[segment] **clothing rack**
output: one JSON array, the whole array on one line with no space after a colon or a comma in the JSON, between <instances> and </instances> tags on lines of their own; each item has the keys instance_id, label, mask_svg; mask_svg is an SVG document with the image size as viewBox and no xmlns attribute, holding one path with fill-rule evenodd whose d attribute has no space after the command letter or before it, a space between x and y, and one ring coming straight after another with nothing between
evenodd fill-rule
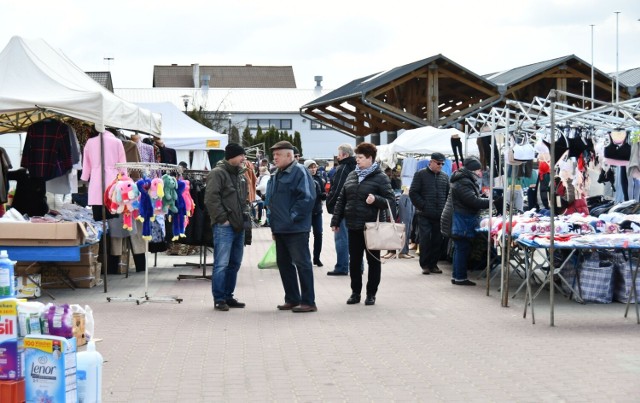
<instances>
[{"instance_id":1,"label":"clothing rack","mask_svg":"<svg viewBox=\"0 0 640 403\"><path fill-rule=\"evenodd\" d=\"M199 245L200 249L199 254L199 263L190 262L172 265L175 267L187 267L202 268L202 275L182 274L177 276L177 280L188 279L201 279L212 280L212 275L206 275L206 262L208 246L204 245ZM187 180L200 179L205 179L210 171L206 170L184 170L182 173L183 178Z\"/></svg>"},{"instance_id":2,"label":"clothing rack","mask_svg":"<svg viewBox=\"0 0 640 403\"><path fill-rule=\"evenodd\" d=\"M115 167L119 169L126 169L127 172L134 171L139 171L144 175L149 176L155 172L169 172L181 174L183 169L181 166L171 164L159 163L134 162L132 163L116 163ZM135 301L137 305L147 302L176 302L181 303L183 299L175 296L152 297L148 295L148 271L149 269L147 252L145 252L145 277L144 296L140 297L133 297L130 293L128 297L107 297L107 302L116 301Z\"/></svg>"}]
</instances>

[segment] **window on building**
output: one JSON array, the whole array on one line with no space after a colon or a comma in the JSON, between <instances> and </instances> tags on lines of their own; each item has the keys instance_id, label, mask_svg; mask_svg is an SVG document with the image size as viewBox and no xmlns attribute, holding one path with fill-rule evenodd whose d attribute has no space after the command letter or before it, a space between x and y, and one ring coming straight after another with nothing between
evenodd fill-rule
<instances>
[{"instance_id":1,"label":"window on building","mask_svg":"<svg viewBox=\"0 0 640 403\"><path fill-rule=\"evenodd\" d=\"M311 120L310 125L310 129L313 130L333 130L332 128L316 121ZM342 121L335 119L331 120L346 127L350 128L353 126L348 122Z\"/></svg>"},{"instance_id":2,"label":"window on building","mask_svg":"<svg viewBox=\"0 0 640 403\"><path fill-rule=\"evenodd\" d=\"M292 119L248 119L248 128L251 130L257 130L259 125L263 130L267 130L272 127L278 130L288 130L292 129Z\"/></svg>"}]
</instances>

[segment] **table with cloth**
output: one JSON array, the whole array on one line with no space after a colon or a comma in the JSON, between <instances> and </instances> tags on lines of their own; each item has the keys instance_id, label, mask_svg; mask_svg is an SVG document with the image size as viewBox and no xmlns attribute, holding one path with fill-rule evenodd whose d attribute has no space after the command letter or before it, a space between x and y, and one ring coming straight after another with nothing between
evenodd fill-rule
<instances>
[{"instance_id":1,"label":"table with cloth","mask_svg":"<svg viewBox=\"0 0 640 403\"><path fill-rule=\"evenodd\" d=\"M623 288L617 287L615 291L620 293L619 301L626 302L625 315L626 318L632 299L635 305L637 323L640 324L640 313L638 305L638 288L637 279L640 251L640 233L620 233L612 234L596 233L583 235L577 233L573 234L559 234L554 241L554 257L552 261L549 252L551 245L550 236L543 234L523 234L518 237L517 244L525 251L526 283L527 290L524 317L530 304L532 321L535 324L534 309L534 300L545 285L554 280L554 289L557 281L559 286L578 302L611 302L611 298L607 301L602 293L614 293L614 284L612 274L613 266L617 264L623 276L621 280ZM535 269L553 267L553 272L548 269L540 286L534 293L531 286L531 280ZM554 304L552 295L550 307L553 316ZM609 253L607 258L600 258L605 252ZM535 255L542 257L536 262Z\"/></svg>"}]
</instances>

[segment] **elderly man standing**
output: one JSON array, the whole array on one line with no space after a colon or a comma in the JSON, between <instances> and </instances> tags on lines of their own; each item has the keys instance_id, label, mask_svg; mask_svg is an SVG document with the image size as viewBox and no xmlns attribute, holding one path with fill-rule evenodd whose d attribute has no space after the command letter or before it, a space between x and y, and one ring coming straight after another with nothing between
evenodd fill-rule
<instances>
[{"instance_id":1,"label":"elderly man standing","mask_svg":"<svg viewBox=\"0 0 640 403\"><path fill-rule=\"evenodd\" d=\"M330 214L334 214L334 209L347 177L349 173L355 170L356 166L356 162L353 149L351 145L345 143L338 146L338 153L337 157L339 164L331 180L331 184L326 203L327 210ZM333 271L327 272L327 275L337 276L340 275L346 276L349 272L349 251L348 232L344 218L340 223L338 231L334 232L334 239L337 261Z\"/></svg>"},{"instance_id":2,"label":"elderly man standing","mask_svg":"<svg viewBox=\"0 0 640 403\"><path fill-rule=\"evenodd\" d=\"M428 275L432 273L443 273L437 265L438 260L441 253L442 237L440 226L440 220L449 192L449 177L441 171L445 160L445 155L436 152L431 155L431 159L428 166L415 173L409 191L409 196L415 208L418 221L418 226L420 257L420 265L424 274Z\"/></svg>"},{"instance_id":3,"label":"elderly man standing","mask_svg":"<svg viewBox=\"0 0 640 403\"><path fill-rule=\"evenodd\" d=\"M272 176L268 184L269 203L271 212L270 218L272 234L276 244L276 258L285 294L285 303L276 307L280 310L291 310L295 312L313 312L317 311L315 300L314 283L311 256L309 245L309 233L311 229L312 212L316 198L315 183L308 170L294 159L294 147L289 141L281 141L270 147L277 170Z\"/></svg>"},{"instance_id":4,"label":"elderly man standing","mask_svg":"<svg viewBox=\"0 0 640 403\"><path fill-rule=\"evenodd\" d=\"M244 224L248 213L247 195L248 191L247 184L243 171L246 152L243 147L235 143L229 143L225 149L225 159L219 162L215 168L210 171L207 177L204 202L212 222L214 256L212 282L212 291L216 311L227 311L231 308L244 308L245 304L234 298L237 276L242 261L245 236Z\"/></svg>"}]
</instances>

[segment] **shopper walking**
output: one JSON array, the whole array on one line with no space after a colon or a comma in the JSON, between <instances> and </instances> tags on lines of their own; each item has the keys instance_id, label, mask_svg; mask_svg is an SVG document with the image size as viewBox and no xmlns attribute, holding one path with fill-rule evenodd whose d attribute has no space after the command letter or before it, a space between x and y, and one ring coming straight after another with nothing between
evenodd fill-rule
<instances>
[{"instance_id":1,"label":"shopper walking","mask_svg":"<svg viewBox=\"0 0 640 403\"><path fill-rule=\"evenodd\" d=\"M227 311L231 308L244 308L245 304L234 298L237 276L242 262L245 236L245 221L249 220L248 189L244 172L245 150L239 144L229 143L225 148L225 159L221 161L209 173L206 180L205 204L212 222L214 263L213 261L212 292L216 311Z\"/></svg>"},{"instance_id":2,"label":"shopper walking","mask_svg":"<svg viewBox=\"0 0 640 403\"><path fill-rule=\"evenodd\" d=\"M271 147L275 164L277 169L268 184L267 194L269 199L271 228L272 234L276 244L276 259L285 294L285 304L276 306L280 310L291 310L295 312L315 312L317 309L315 301L314 283L311 258L309 247L309 233L311 229L311 219L313 207L316 200L315 183L309 172L294 159L294 147L289 141L280 141Z\"/></svg>"},{"instance_id":3,"label":"shopper walking","mask_svg":"<svg viewBox=\"0 0 640 403\"><path fill-rule=\"evenodd\" d=\"M326 209L332 215L337 202L348 175L356 168L356 162L352 146L346 143L338 146L337 155L338 165L331 180L329 192L327 196ZM339 224L340 231L334 231L334 239L336 254L336 263L333 271L327 272L327 275L337 276L342 275L346 276L349 272L349 245L347 228L344 219Z\"/></svg>"},{"instance_id":4,"label":"shopper walking","mask_svg":"<svg viewBox=\"0 0 640 403\"><path fill-rule=\"evenodd\" d=\"M364 234L365 223L376 221L379 210L387 211L389 205L395 202L395 197L388 177L384 174L375 160L377 152L375 145L368 143L362 143L355 148L357 167L348 176L337 201L331 222L331 226L334 232L341 232L340 224L344 220L348 229L348 247L349 245L351 287L352 293L346 304L355 304L361 302L362 276L361 268L363 261L363 254L366 249ZM380 250L367 250L368 276L365 304L370 305L375 304L381 273Z\"/></svg>"}]
</instances>

